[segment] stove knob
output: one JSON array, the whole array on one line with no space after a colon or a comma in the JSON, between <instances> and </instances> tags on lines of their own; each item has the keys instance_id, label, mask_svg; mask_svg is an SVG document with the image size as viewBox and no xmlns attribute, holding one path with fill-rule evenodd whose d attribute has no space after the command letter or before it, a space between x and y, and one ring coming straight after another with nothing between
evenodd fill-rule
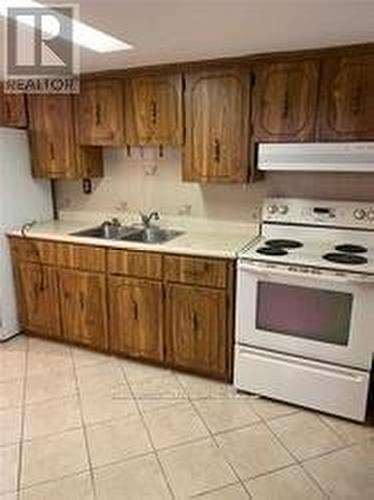
<instances>
[{"instance_id":1,"label":"stove knob","mask_svg":"<svg viewBox=\"0 0 374 500\"><path fill-rule=\"evenodd\" d=\"M275 214L278 210L278 206L276 205L270 205L267 210L271 214Z\"/></svg>"},{"instance_id":2,"label":"stove knob","mask_svg":"<svg viewBox=\"0 0 374 500\"><path fill-rule=\"evenodd\" d=\"M288 212L288 206L286 205L283 205L279 206L279 213L283 215L287 214Z\"/></svg>"},{"instance_id":3,"label":"stove knob","mask_svg":"<svg viewBox=\"0 0 374 500\"><path fill-rule=\"evenodd\" d=\"M374 209L370 209L367 214L367 216L370 221L374 221Z\"/></svg>"},{"instance_id":4,"label":"stove knob","mask_svg":"<svg viewBox=\"0 0 374 500\"><path fill-rule=\"evenodd\" d=\"M364 219L366 215L366 211L362 209L356 209L353 214L355 219L358 220L362 220Z\"/></svg>"}]
</instances>

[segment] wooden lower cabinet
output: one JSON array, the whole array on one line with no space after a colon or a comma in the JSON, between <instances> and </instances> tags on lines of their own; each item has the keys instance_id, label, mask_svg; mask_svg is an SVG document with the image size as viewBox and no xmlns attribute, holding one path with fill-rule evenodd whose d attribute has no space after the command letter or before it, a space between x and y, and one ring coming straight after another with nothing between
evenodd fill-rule
<instances>
[{"instance_id":1,"label":"wooden lower cabinet","mask_svg":"<svg viewBox=\"0 0 374 500\"><path fill-rule=\"evenodd\" d=\"M90 347L104 350L108 348L107 316L106 293L106 280L104 274L92 272L85 272L67 269L59 271L59 282L60 302L62 325L63 337L68 340L86 345Z\"/></svg>"},{"instance_id":2,"label":"wooden lower cabinet","mask_svg":"<svg viewBox=\"0 0 374 500\"><path fill-rule=\"evenodd\" d=\"M222 378L226 378L227 368L227 320L226 291L186 285L167 285L166 302L168 341L168 358L172 365L201 373L208 374Z\"/></svg>"},{"instance_id":3,"label":"wooden lower cabinet","mask_svg":"<svg viewBox=\"0 0 374 500\"><path fill-rule=\"evenodd\" d=\"M130 279L117 276L111 276L108 281L110 337L111 350L131 356L157 361L162 361L164 357L163 324L163 296L161 283L135 279Z\"/></svg>"},{"instance_id":4,"label":"wooden lower cabinet","mask_svg":"<svg viewBox=\"0 0 374 500\"><path fill-rule=\"evenodd\" d=\"M61 332L58 293L58 275L55 269L37 263L29 262L19 262L16 269L20 300L19 308L24 329L27 331L54 338L61 338Z\"/></svg>"}]
</instances>

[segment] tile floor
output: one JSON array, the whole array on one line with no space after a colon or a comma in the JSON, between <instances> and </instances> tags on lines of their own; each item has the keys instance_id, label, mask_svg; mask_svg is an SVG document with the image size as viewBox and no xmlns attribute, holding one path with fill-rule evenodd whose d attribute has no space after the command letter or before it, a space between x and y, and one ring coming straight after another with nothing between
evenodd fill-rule
<instances>
[{"instance_id":1,"label":"tile floor","mask_svg":"<svg viewBox=\"0 0 374 500\"><path fill-rule=\"evenodd\" d=\"M204 379L45 341L20 337L0 345L0 500L139 500L148 499L254 500L374 499L374 427L361 425L248 395L236 394L232 387Z\"/></svg>"}]
</instances>

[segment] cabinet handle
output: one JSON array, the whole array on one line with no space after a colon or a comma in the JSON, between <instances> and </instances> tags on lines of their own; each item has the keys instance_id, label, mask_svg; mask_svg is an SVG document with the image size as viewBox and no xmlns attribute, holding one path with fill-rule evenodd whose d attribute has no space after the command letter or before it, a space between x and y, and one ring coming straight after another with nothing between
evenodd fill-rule
<instances>
[{"instance_id":1,"label":"cabinet handle","mask_svg":"<svg viewBox=\"0 0 374 500\"><path fill-rule=\"evenodd\" d=\"M288 89L285 93L283 107L282 117L283 119L287 119L289 114L289 94Z\"/></svg>"},{"instance_id":2,"label":"cabinet handle","mask_svg":"<svg viewBox=\"0 0 374 500\"><path fill-rule=\"evenodd\" d=\"M49 147L50 149L50 157L51 161L54 161L55 159L55 155L54 144L52 143L51 142Z\"/></svg>"},{"instance_id":3,"label":"cabinet handle","mask_svg":"<svg viewBox=\"0 0 374 500\"><path fill-rule=\"evenodd\" d=\"M138 321L138 305L136 301L134 300L132 300L133 308L133 316L135 321Z\"/></svg>"},{"instance_id":4,"label":"cabinet handle","mask_svg":"<svg viewBox=\"0 0 374 500\"><path fill-rule=\"evenodd\" d=\"M351 109L354 116L360 115L361 111L362 100L363 94L363 90L362 86L358 86L360 87L357 87L355 92L352 98L351 105Z\"/></svg>"},{"instance_id":5,"label":"cabinet handle","mask_svg":"<svg viewBox=\"0 0 374 500\"><path fill-rule=\"evenodd\" d=\"M79 300L80 308L83 313L84 309L85 296L83 292L80 292L79 295Z\"/></svg>"},{"instance_id":6,"label":"cabinet handle","mask_svg":"<svg viewBox=\"0 0 374 500\"><path fill-rule=\"evenodd\" d=\"M199 323L197 315L195 311L193 311L193 322L192 320L193 326L193 333L195 337L198 335L199 325Z\"/></svg>"},{"instance_id":7,"label":"cabinet handle","mask_svg":"<svg viewBox=\"0 0 374 500\"><path fill-rule=\"evenodd\" d=\"M156 125L157 121L157 105L156 101L152 100L151 103L151 121L152 125Z\"/></svg>"},{"instance_id":8,"label":"cabinet handle","mask_svg":"<svg viewBox=\"0 0 374 500\"><path fill-rule=\"evenodd\" d=\"M216 139L214 141L214 161L218 163L220 162L221 152L220 140Z\"/></svg>"},{"instance_id":9,"label":"cabinet handle","mask_svg":"<svg viewBox=\"0 0 374 500\"><path fill-rule=\"evenodd\" d=\"M95 116L96 126L99 126L101 123L102 117L101 108L100 104L97 104L95 110Z\"/></svg>"}]
</instances>

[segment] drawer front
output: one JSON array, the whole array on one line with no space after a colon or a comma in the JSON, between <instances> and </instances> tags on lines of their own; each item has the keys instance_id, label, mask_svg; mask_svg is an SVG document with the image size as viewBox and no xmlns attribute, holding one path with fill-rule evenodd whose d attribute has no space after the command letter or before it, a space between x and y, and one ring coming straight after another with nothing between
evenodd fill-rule
<instances>
[{"instance_id":1,"label":"drawer front","mask_svg":"<svg viewBox=\"0 0 374 500\"><path fill-rule=\"evenodd\" d=\"M21 261L35 262L53 265L53 264L57 264L57 244L53 242L38 240L30 238L23 238L13 237L9 239L11 251L15 258Z\"/></svg>"},{"instance_id":2,"label":"drawer front","mask_svg":"<svg viewBox=\"0 0 374 500\"><path fill-rule=\"evenodd\" d=\"M227 262L223 260L219 260L194 257L167 256L165 259L165 276L168 281L221 288L225 288L227 283Z\"/></svg>"},{"instance_id":3,"label":"drawer front","mask_svg":"<svg viewBox=\"0 0 374 500\"><path fill-rule=\"evenodd\" d=\"M63 243L58 243L58 252L57 261L59 266L76 269L84 271L105 272L106 270L106 260L105 249L91 246L67 244Z\"/></svg>"},{"instance_id":4,"label":"drawer front","mask_svg":"<svg viewBox=\"0 0 374 500\"><path fill-rule=\"evenodd\" d=\"M160 254L149 252L143 252L120 250L108 250L108 267L109 273L113 274L130 276L142 278L158 279L162 279L162 257Z\"/></svg>"}]
</instances>

